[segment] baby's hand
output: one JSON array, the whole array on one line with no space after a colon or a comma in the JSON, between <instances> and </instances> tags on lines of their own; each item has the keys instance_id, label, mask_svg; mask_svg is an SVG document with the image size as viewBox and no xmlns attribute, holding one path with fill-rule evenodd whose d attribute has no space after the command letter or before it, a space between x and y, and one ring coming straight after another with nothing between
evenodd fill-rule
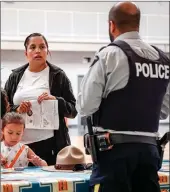
<instances>
[{"instance_id":1,"label":"baby's hand","mask_svg":"<svg viewBox=\"0 0 170 192\"><path fill-rule=\"evenodd\" d=\"M36 155L32 155L30 160L29 158L28 161L35 165L36 166L47 166L47 163L38 156Z\"/></svg>"},{"instance_id":2,"label":"baby's hand","mask_svg":"<svg viewBox=\"0 0 170 192\"><path fill-rule=\"evenodd\" d=\"M1 157L0 159L1 165L5 165L7 162L7 158L5 158Z\"/></svg>"}]
</instances>

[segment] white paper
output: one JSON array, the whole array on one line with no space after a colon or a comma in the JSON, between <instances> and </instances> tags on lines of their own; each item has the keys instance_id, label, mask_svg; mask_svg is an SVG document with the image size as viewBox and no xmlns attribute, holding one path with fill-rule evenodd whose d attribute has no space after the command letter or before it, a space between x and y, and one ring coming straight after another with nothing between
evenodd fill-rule
<instances>
[{"instance_id":1,"label":"white paper","mask_svg":"<svg viewBox=\"0 0 170 192\"><path fill-rule=\"evenodd\" d=\"M58 130L59 128L59 123L58 106L58 100L45 100L41 102L41 104L34 100L35 101L30 101L31 103L31 107L32 115L30 116L29 117L27 113L23 114L23 116L25 120L25 127L28 129L47 129Z\"/></svg>"}]
</instances>

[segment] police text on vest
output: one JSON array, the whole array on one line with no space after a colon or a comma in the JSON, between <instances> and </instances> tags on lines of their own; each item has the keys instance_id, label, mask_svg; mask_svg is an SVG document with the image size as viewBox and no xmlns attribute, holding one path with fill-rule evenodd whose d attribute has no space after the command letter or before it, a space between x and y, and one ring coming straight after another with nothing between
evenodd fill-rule
<instances>
[{"instance_id":1,"label":"police text on vest","mask_svg":"<svg viewBox=\"0 0 170 192\"><path fill-rule=\"evenodd\" d=\"M165 79L169 79L169 67L168 65L156 64L152 64L142 63L142 64L138 62L135 63L136 67L136 76L140 76L140 74L143 74L144 77L157 78Z\"/></svg>"}]
</instances>

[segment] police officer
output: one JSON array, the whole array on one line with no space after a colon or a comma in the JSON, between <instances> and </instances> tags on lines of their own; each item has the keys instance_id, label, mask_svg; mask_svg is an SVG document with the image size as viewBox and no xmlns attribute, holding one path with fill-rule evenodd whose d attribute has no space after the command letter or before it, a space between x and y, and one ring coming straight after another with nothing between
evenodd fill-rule
<instances>
[{"instance_id":1,"label":"police officer","mask_svg":"<svg viewBox=\"0 0 170 192\"><path fill-rule=\"evenodd\" d=\"M104 132L110 133L110 142L114 145L107 150L101 151L97 150L98 162L94 164L92 174L90 180L90 184L92 191L97 192L159 192L160 190L157 171L160 169L161 164L156 139L158 133L159 118L166 118L168 114L168 107L166 103L162 104L167 88L169 81L169 69L170 61L161 50L142 41L139 34L140 12L139 8L133 2L119 2L112 7L109 13L109 30L110 38L112 43L98 51L90 68L83 80L77 102L77 109L81 115L85 116L92 115L93 119L93 124L96 128L97 134L101 134Z\"/></svg>"}]
</instances>

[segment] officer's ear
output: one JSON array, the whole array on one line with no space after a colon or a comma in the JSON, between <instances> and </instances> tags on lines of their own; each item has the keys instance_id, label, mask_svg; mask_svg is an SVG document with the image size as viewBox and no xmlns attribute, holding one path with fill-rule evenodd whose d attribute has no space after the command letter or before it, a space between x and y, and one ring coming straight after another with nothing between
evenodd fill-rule
<instances>
[{"instance_id":1,"label":"officer's ear","mask_svg":"<svg viewBox=\"0 0 170 192\"><path fill-rule=\"evenodd\" d=\"M113 34L116 28L116 26L114 22L115 21L109 21L110 28L109 26L111 34Z\"/></svg>"}]
</instances>

